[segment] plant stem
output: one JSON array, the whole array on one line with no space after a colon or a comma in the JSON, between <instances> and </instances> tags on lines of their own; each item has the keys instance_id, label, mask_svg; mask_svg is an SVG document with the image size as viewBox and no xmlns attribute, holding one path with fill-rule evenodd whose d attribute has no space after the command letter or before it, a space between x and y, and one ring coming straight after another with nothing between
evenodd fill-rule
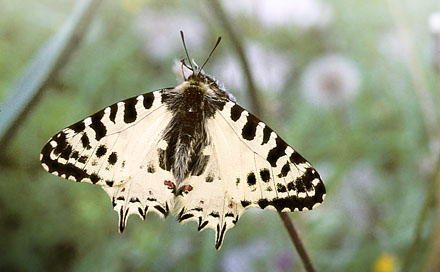
<instances>
[{"instance_id":1,"label":"plant stem","mask_svg":"<svg viewBox=\"0 0 440 272\"><path fill-rule=\"evenodd\" d=\"M300 238L288 214L283 212L278 212L278 213L282 220L297 251L304 265L307 272L311 272L315 271L315 270Z\"/></svg>"},{"instance_id":2,"label":"plant stem","mask_svg":"<svg viewBox=\"0 0 440 272\"><path fill-rule=\"evenodd\" d=\"M211 6L213 11L216 13L218 20L223 26L228 35L237 54L246 78L248 95L249 95L251 107L252 107L253 113L261 118L262 114L262 109L261 104L258 98L257 90L256 85L251 72L250 67L245 54L245 51L240 40L237 35L230 23L229 19L225 13L221 5L218 0L214 0L212 1L207 1Z\"/></svg>"}]
</instances>

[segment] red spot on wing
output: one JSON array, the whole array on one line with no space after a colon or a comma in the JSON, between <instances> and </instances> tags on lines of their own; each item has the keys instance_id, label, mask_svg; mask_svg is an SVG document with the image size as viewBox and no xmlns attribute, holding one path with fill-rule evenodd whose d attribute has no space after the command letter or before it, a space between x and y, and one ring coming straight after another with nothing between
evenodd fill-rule
<instances>
[{"instance_id":1,"label":"red spot on wing","mask_svg":"<svg viewBox=\"0 0 440 272\"><path fill-rule=\"evenodd\" d=\"M164 182L164 186L165 184L168 188L169 189L173 189L175 187L174 183L170 182L172 181L167 180L165 181Z\"/></svg>"},{"instance_id":2,"label":"red spot on wing","mask_svg":"<svg viewBox=\"0 0 440 272\"><path fill-rule=\"evenodd\" d=\"M192 190L194 188L190 185L185 185L183 188L184 191L188 192Z\"/></svg>"},{"instance_id":3,"label":"red spot on wing","mask_svg":"<svg viewBox=\"0 0 440 272\"><path fill-rule=\"evenodd\" d=\"M124 192L125 191L125 187L123 188L122 188L121 192Z\"/></svg>"}]
</instances>

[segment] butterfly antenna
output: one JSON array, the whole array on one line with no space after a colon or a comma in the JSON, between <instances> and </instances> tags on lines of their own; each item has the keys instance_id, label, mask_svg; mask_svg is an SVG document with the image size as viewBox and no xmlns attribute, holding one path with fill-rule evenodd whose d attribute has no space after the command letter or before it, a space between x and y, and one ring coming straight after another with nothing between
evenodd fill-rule
<instances>
[{"instance_id":1,"label":"butterfly antenna","mask_svg":"<svg viewBox=\"0 0 440 272\"><path fill-rule=\"evenodd\" d=\"M219 36L213 48L207 58L203 64L199 69L198 72L202 71L202 70L209 60L215 50L219 44L221 40L221 36L220 38Z\"/></svg>"},{"instance_id":2,"label":"butterfly antenna","mask_svg":"<svg viewBox=\"0 0 440 272\"><path fill-rule=\"evenodd\" d=\"M185 41L183 31L180 31L180 33L182 41L186 55L189 62L191 66L193 73L194 71L194 69L193 64L189 56Z\"/></svg>"}]
</instances>

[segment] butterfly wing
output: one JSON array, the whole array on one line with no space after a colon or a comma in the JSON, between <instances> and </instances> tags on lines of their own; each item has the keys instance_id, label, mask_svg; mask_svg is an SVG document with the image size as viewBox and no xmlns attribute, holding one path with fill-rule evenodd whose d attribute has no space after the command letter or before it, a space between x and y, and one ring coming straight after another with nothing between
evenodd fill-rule
<instances>
[{"instance_id":1,"label":"butterfly wing","mask_svg":"<svg viewBox=\"0 0 440 272\"><path fill-rule=\"evenodd\" d=\"M293 211L311 210L320 204L325 196L325 188L318 173L305 159L289 146L271 129L252 114L233 102L228 102L212 119L208 120L207 128L211 141L204 154L210 156L210 161L203 176L193 177L187 182L196 185L188 194L181 196L175 208L180 209L178 221L194 220L199 223L199 230L208 227L213 228L216 232L216 248L220 249L226 231L234 226L245 210L251 207L259 207L263 209L271 209L284 212Z\"/></svg>"},{"instance_id":2,"label":"butterfly wing","mask_svg":"<svg viewBox=\"0 0 440 272\"><path fill-rule=\"evenodd\" d=\"M125 100L112 105L62 130L48 141L41 152L40 159L43 166L47 171L60 177L80 182L88 182L102 186L112 200L115 211L119 213L119 229L122 233L129 214L139 214L143 219L150 210L166 217L171 207L174 195L171 188L163 181L170 181L174 179L171 173L160 168L158 150L162 145L166 145L161 139L161 134L171 118L171 114L161 102L161 95L168 89L164 89Z\"/></svg>"}]
</instances>

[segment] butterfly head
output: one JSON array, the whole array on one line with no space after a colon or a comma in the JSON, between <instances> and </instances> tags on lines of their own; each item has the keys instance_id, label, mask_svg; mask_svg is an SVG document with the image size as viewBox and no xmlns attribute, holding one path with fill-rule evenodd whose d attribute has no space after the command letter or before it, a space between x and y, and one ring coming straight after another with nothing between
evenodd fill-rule
<instances>
[{"instance_id":1,"label":"butterfly head","mask_svg":"<svg viewBox=\"0 0 440 272\"><path fill-rule=\"evenodd\" d=\"M185 43L184 36L182 31L180 31L182 41L186 54L186 58L181 58L180 62L181 66L183 81L188 83L193 86L197 85L204 89L205 94L211 94L216 96L225 97L235 102L235 98L228 92L224 88L223 84L220 83L211 76L210 76L203 71L204 67L221 41L221 37L218 38L213 48L203 64L199 67L196 62L189 57L188 51ZM189 63L185 62L188 60Z\"/></svg>"}]
</instances>

